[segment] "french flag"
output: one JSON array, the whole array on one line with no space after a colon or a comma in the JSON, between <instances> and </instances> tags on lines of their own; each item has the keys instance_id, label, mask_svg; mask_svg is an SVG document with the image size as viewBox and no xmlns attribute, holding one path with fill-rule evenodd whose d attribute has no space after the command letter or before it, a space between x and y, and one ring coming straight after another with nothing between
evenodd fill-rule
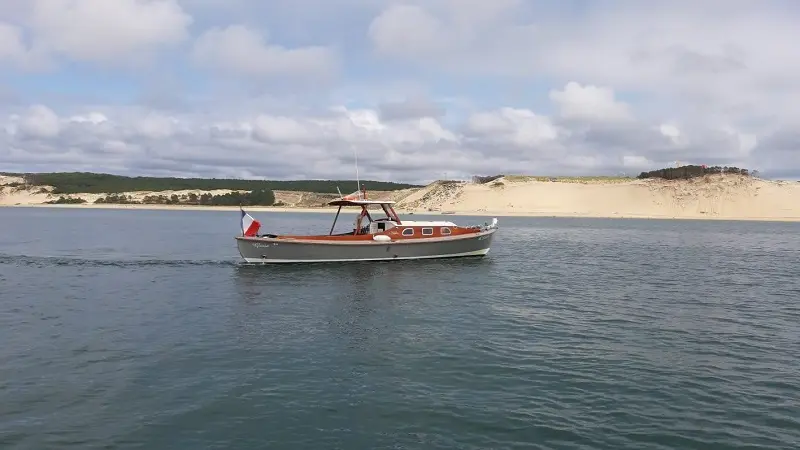
<instances>
[{"instance_id":1,"label":"french flag","mask_svg":"<svg viewBox=\"0 0 800 450\"><path fill-rule=\"evenodd\" d=\"M242 232L244 236L255 236L260 228L260 223L242 209L240 207L241 215L241 220Z\"/></svg>"}]
</instances>

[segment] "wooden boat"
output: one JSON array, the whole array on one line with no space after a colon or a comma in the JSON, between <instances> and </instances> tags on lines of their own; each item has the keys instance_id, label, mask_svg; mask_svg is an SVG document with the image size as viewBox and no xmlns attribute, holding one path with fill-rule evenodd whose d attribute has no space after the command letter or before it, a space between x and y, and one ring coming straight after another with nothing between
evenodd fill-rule
<instances>
[{"instance_id":1,"label":"wooden boat","mask_svg":"<svg viewBox=\"0 0 800 450\"><path fill-rule=\"evenodd\" d=\"M493 218L492 222L471 226L461 226L449 221L402 221L393 208L395 202L384 200L367 200L363 190L329 202L330 206L339 206L328 234L314 235L296 235L256 234L260 224L242 210L242 235L235 237L241 255L248 263L293 263L401 260L485 256L489 252L493 236L497 229L497 218ZM361 210L356 220L352 231L334 234L334 229L341 212L344 207L355 207ZM376 218L373 214L378 207L386 216Z\"/></svg>"}]
</instances>

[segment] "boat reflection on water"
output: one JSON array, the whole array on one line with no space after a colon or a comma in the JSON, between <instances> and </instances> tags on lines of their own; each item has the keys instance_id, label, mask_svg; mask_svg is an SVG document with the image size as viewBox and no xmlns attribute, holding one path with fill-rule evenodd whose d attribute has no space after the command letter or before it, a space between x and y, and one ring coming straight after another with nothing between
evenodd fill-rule
<instances>
[{"instance_id":1,"label":"boat reflection on water","mask_svg":"<svg viewBox=\"0 0 800 450\"><path fill-rule=\"evenodd\" d=\"M377 339L425 340L419 336L412 336L414 328L411 324L426 317L431 309L441 309L440 298L429 293L447 289L454 290L451 281L466 277L473 271L482 273L494 263L486 258L464 258L450 261L436 260L402 261L380 263L368 262L349 262L334 264L277 265L267 270L258 265L243 263L233 267L232 280L241 300L233 307L238 333L246 333L253 346L262 346L268 341L272 346L301 345L309 340L326 339L343 340L342 345L349 346L367 347Z\"/></svg>"}]
</instances>

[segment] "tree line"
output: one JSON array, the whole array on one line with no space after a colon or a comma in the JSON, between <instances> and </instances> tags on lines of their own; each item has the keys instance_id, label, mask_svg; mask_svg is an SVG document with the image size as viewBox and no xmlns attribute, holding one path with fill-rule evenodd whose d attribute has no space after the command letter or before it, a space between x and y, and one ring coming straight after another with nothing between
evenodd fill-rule
<instances>
[{"instance_id":1,"label":"tree line","mask_svg":"<svg viewBox=\"0 0 800 450\"><path fill-rule=\"evenodd\" d=\"M704 176L710 174L735 174L747 176L755 175L758 173L754 171L752 173L747 169L724 166L725 167L715 166L710 167L698 165L688 165L675 168L667 168L645 172L641 172L637 177L638 179L659 178L670 180L679 179L687 179Z\"/></svg>"},{"instance_id":2,"label":"tree line","mask_svg":"<svg viewBox=\"0 0 800 450\"><path fill-rule=\"evenodd\" d=\"M134 199L131 195L119 194L111 194L107 196L97 198L94 204L151 204L174 205L240 206L271 206L276 205L273 191L264 189L247 192L234 192L218 195L214 195L207 193L200 194L192 193L180 195L174 194L170 196L162 195L148 195L139 200ZM86 204L86 200L82 198L66 196L61 195L58 199L46 201L47 204Z\"/></svg>"},{"instance_id":3,"label":"tree line","mask_svg":"<svg viewBox=\"0 0 800 450\"><path fill-rule=\"evenodd\" d=\"M240 206L271 206L275 205L275 197L273 191L266 189L261 189L248 192L234 192L218 195L214 195L207 193L200 194L192 193L180 195L174 194L170 196L162 195L150 195L143 197L141 201L137 201L131 195L117 194L111 194L105 197L98 198L94 203L117 204L153 204L176 205Z\"/></svg>"},{"instance_id":4,"label":"tree line","mask_svg":"<svg viewBox=\"0 0 800 450\"><path fill-rule=\"evenodd\" d=\"M207 191L221 189L244 191L277 190L338 194L337 187L344 192L351 192L358 183L354 180L291 180L287 181L207 178L149 177L139 176L133 177L99 173L81 172L56 172L54 173L39 173L9 174L7 175L24 177L27 184L36 186L47 185L54 187L53 194L101 193L116 194L126 192L145 191L190 190ZM367 180L360 183L368 190L389 191L420 187L421 185Z\"/></svg>"}]
</instances>

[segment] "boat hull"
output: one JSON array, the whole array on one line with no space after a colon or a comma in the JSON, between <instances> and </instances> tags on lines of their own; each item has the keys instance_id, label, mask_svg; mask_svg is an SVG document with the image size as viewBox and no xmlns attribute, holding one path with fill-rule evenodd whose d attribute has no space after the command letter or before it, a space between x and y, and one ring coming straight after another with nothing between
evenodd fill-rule
<instances>
[{"instance_id":1,"label":"boat hull","mask_svg":"<svg viewBox=\"0 0 800 450\"><path fill-rule=\"evenodd\" d=\"M398 240L389 242L373 241L314 241L259 237L236 237L238 249L243 259L249 263L293 263L403 260L485 256L489 251L496 228L466 236L456 236L444 238Z\"/></svg>"}]
</instances>

